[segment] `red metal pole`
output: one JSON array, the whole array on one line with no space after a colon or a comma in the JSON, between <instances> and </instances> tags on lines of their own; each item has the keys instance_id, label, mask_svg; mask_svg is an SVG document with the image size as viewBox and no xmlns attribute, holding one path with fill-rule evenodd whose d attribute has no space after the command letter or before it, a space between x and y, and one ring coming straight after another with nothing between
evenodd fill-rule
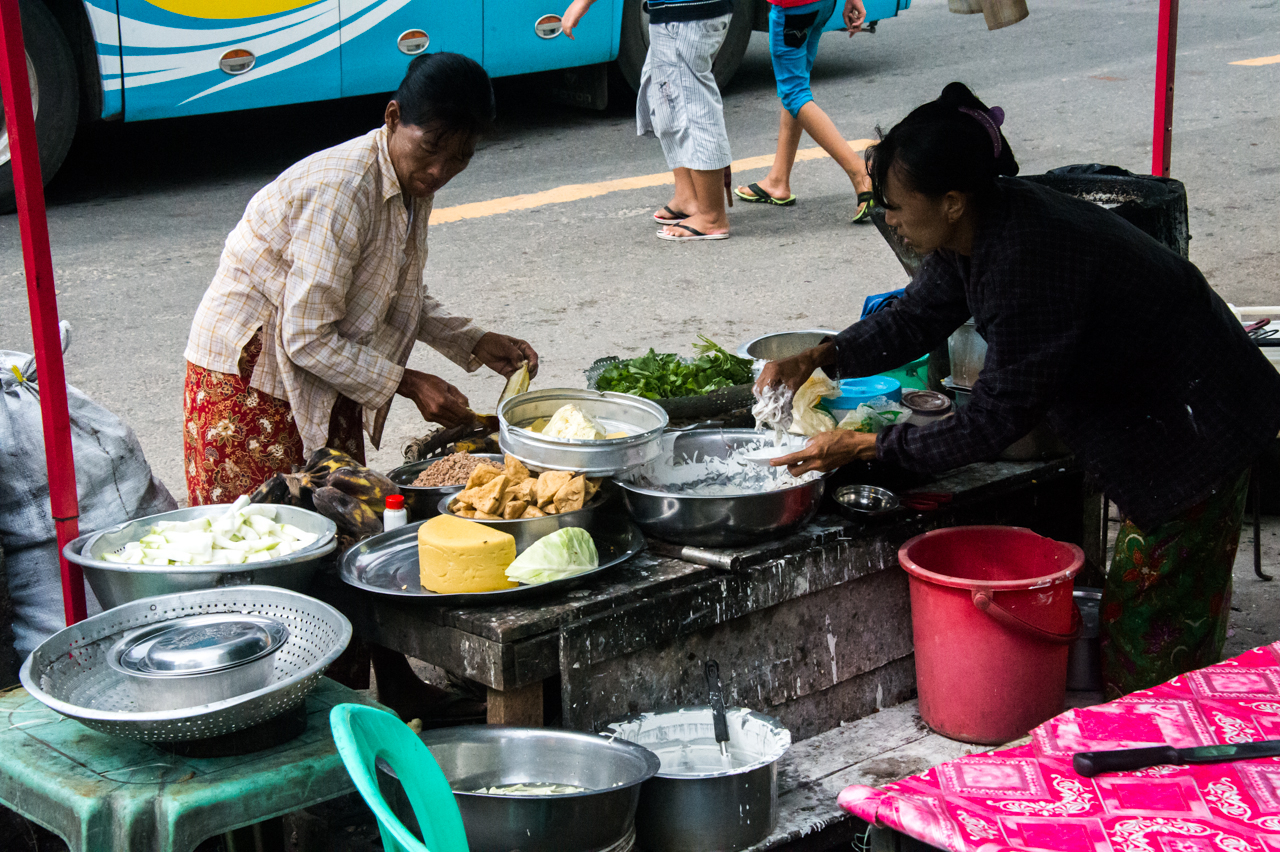
<instances>
[{"instance_id":1,"label":"red metal pole","mask_svg":"<svg viewBox=\"0 0 1280 852\"><path fill-rule=\"evenodd\" d=\"M1168 177L1170 173L1174 94L1175 66L1177 39L1178 8L1179 0L1161 0L1159 13L1153 143L1152 175Z\"/></svg>"},{"instance_id":2,"label":"red metal pole","mask_svg":"<svg viewBox=\"0 0 1280 852\"><path fill-rule=\"evenodd\" d=\"M79 535L76 479L50 245L25 50L18 0L0 0L0 85L9 140L35 351L52 514L56 528L66 621L68 626L87 617L82 570L62 557L62 547Z\"/></svg>"}]
</instances>

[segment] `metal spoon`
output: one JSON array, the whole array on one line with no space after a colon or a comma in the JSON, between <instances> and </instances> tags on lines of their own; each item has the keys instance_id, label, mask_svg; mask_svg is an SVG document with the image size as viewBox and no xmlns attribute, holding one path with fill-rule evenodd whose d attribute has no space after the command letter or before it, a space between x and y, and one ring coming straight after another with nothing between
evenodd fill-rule
<instances>
[{"instance_id":1,"label":"metal spoon","mask_svg":"<svg viewBox=\"0 0 1280 852\"><path fill-rule=\"evenodd\" d=\"M709 699L713 714L713 723L716 740L719 746L722 757L729 759L728 743L730 739L726 716L722 685L717 662L713 660L707 660L705 667L705 673L708 687Z\"/></svg>"}]
</instances>

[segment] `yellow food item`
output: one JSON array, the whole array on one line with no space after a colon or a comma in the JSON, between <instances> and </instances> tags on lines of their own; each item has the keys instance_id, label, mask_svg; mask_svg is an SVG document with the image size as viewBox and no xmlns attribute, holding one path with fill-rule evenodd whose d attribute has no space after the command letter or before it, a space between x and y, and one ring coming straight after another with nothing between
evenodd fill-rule
<instances>
[{"instance_id":1,"label":"yellow food item","mask_svg":"<svg viewBox=\"0 0 1280 852\"><path fill-rule=\"evenodd\" d=\"M475 593L512 588L518 585L505 577L506 569L516 557L515 539L511 535L477 523L448 515L438 515L429 520L418 529L420 581L423 588L436 593Z\"/></svg>"},{"instance_id":2,"label":"yellow food item","mask_svg":"<svg viewBox=\"0 0 1280 852\"><path fill-rule=\"evenodd\" d=\"M500 410L503 403L508 399L528 391L530 384L530 377L529 362L525 359L517 370L509 377L499 398L496 410Z\"/></svg>"},{"instance_id":3,"label":"yellow food item","mask_svg":"<svg viewBox=\"0 0 1280 852\"><path fill-rule=\"evenodd\" d=\"M551 419L543 417L537 419L531 424L525 428L530 431L540 433L541 434Z\"/></svg>"},{"instance_id":4,"label":"yellow food item","mask_svg":"<svg viewBox=\"0 0 1280 852\"><path fill-rule=\"evenodd\" d=\"M600 440L605 438L604 427L574 404L570 403L563 406L554 413L550 421L542 431L543 436L554 438L582 440Z\"/></svg>"},{"instance_id":5,"label":"yellow food item","mask_svg":"<svg viewBox=\"0 0 1280 852\"><path fill-rule=\"evenodd\" d=\"M628 437L629 433L625 431L613 431L615 432L610 432L605 435L605 439L612 439Z\"/></svg>"}]
</instances>

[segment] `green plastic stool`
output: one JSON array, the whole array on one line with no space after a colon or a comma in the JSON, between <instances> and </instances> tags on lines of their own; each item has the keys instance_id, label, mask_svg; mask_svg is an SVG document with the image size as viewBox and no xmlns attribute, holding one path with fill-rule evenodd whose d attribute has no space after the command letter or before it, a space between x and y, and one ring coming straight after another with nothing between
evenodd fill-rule
<instances>
[{"instance_id":1,"label":"green plastic stool","mask_svg":"<svg viewBox=\"0 0 1280 852\"><path fill-rule=\"evenodd\" d=\"M414 733L393 714L357 704L339 704L330 711L331 730L339 754L355 786L375 815L386 852L470 852L463 824L451 787L428 749ZM387 762L398 776L419 824L425 843L419 841L394 814L379 790L376 765L378 758Z\"/></svg>"}]
</instances>

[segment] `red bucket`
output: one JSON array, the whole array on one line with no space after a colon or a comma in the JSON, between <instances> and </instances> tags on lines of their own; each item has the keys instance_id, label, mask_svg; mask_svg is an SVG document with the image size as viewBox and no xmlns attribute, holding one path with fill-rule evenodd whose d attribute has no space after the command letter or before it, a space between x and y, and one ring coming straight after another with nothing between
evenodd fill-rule
<instances>
[{"instance_id":1,"label":"red bucket","mask_svg":"<svg viewBox=\"0 0 1280 852\"><path fill-rule=\"evenodd\" d=\"M1063 710L1069 645L1078 637L1081 621L1072 596L1072 579L1084 562L1083 550L1077 546L1042 537L1023 527L971 526L934 530L905 542L897 555L909 578L920 714L931 729L953 739L982 744L1002 744L1019 737Z\"/></svg>"}]
</instances>

